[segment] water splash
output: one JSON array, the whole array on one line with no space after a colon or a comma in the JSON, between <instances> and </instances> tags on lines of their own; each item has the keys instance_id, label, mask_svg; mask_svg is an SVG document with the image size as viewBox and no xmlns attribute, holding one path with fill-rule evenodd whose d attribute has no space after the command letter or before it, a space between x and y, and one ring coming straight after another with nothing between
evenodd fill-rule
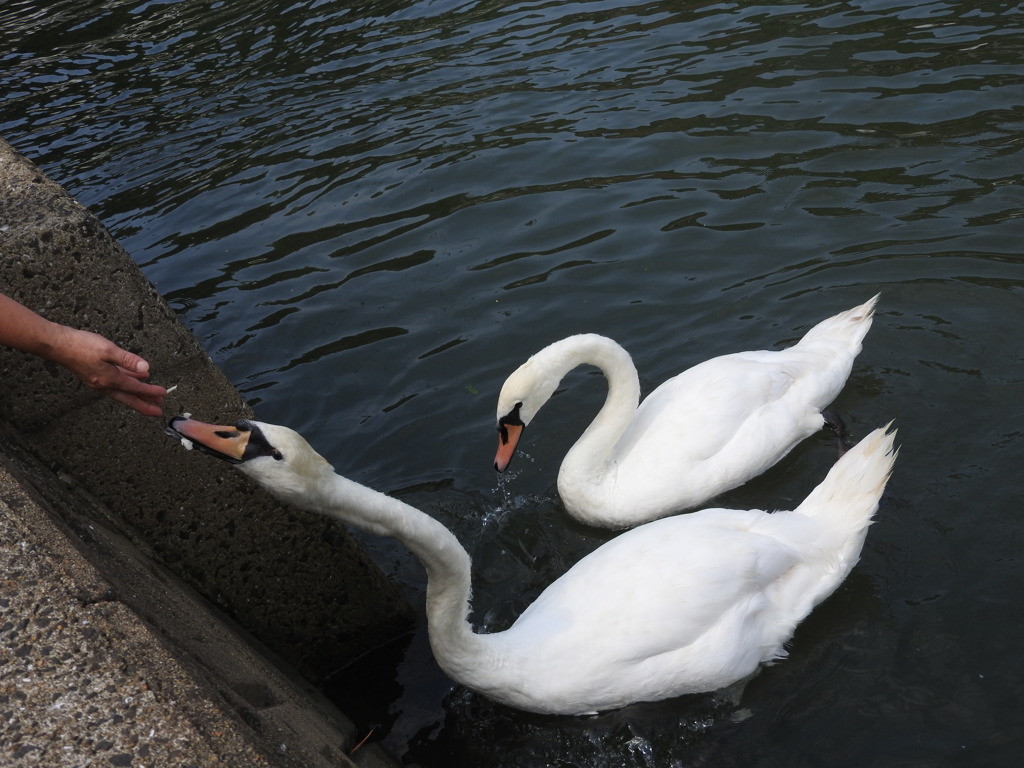
<instances>
[{"instance_id":1,"label":"water splash","mask_svg":"<svg viewBox=\"0 0 1024 768\"><path fill-rule=\"evenodd\" d=\"M498 474L496 483L491 491L496 500L495 506L491 507L485 512L482 523L485 528L501 522L511 513L537 503L536 497L523 494L518 494L513 491L517 478L522 474L522 462L535 463L534 457L524 451L517 454L517 468Z\"/></svg>"}]
</instances>

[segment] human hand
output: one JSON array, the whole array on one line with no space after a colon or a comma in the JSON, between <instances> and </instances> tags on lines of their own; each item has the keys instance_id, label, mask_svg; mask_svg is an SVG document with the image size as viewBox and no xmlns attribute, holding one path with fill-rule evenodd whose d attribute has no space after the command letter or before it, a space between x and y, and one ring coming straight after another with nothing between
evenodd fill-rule
<instances>
[{"instance_id":1,"label":"human hand","mask_svg":"<svg viewBox=\"0 0 1024 768\"><path fill-rule=\"evenodd\" d=\"M141 357L123 349L101 335L87 331L61 326L59 330L59 338L55 341L49 358L62 365L89 386L103 393L112 399L144 415L162 416L161 406L167 393L165 388L140 381L149 377L149 364Z\"/></svg>"}]
</instances>

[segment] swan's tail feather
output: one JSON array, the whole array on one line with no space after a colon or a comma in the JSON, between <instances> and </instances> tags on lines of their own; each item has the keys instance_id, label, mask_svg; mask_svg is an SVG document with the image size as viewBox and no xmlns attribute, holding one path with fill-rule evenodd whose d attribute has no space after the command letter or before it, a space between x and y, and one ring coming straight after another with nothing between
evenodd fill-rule
<instances>
[{"instance_id":1,"label":"swan's tail feather","mask_svg":"<svg viewBox=\"0 0 1024 768\"><path fill-rule=\"evenodd\" d=\"M891 475L898 450L894 445L896 430L890 430L891 422L885 427L874 430L841 457L833 466L824 479L806 498L795 511L808 516L820 516L829 520L829 527L841 536L847 536L866 529L877 509L879 501Z\"/></svg>"},{"instance_id":2,"label":"swan's tail feather","mask_svg":"<svg viewBox=\"0 0 1024 768\"><path fill-rule=\"evenodd\" d=\"M872 323L875 306L881 294L877 294L869 300L858 306L835 315L822 321L808 331L801 340L801 344L812 345L819 342L834 343L841 340L843 344L854 348L859 352L861 344Z\"/></svg>"},{"instance_id":3,"label":"swan's tail feather","mask_svg":"<svg viewBox=\"0 0 1024 768\"><path fill-rule=\"evenodd\" d=\"M802 514L818 522L811 540L805 541L805 551L809 557L808 568L798 570L799 576L789 583L780 604L789 607L783 613L794 626L816 605L829 596L844 580L859 559L870 523L892 471L898 450L894 448L895 430L888 431L891 424L870 433L836 462L825 478L793 513L791 520L798 520Z\"/></svg>"}]
</instances>

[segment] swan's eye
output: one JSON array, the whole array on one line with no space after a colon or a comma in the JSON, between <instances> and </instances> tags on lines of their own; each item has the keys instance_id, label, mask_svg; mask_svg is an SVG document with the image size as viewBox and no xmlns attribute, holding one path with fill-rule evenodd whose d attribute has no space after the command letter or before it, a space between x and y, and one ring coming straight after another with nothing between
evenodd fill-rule
<instances>
[{"instance_id":1,"label":"swan's eye","mask_svg":"<svg viewBox=\"0 0 1024 768\"><path fill-rule=\"evenodd\" d=\"M507 415L500 418L498 424L499 432L506 425L521 426L525 426L520 415L520 410L523 404L522 402L518 402L510 412Z\"/></svg>"},{"instance_id":2,"label":"swan's eye","mask_svg":"<svg viewBox=\"0 0 1024 768\"><path fill-rule=\"evenodd\" d=\"M271 445L269 441L263 433L256 425L250 424L246 424L246 431L250 432L246 446L243 455L242 461L247 461L262 456L268 456L280 461L284 459L284 457L280 450Z\"/></svg>"},{"instance_id":3,"label":"swan's eye","mask_svg":"<svg viewBox=\"0 0 1024 768\"><path fill-rule=\"evenodd\" d=\"M520 415L520 410L523 404L522 402L518 402L512 410L505 416L500 418L497 427L502 444L508 444L508 435L507 426L517 426L521 427L525 426Z\"/></svg>"}]
</instances>

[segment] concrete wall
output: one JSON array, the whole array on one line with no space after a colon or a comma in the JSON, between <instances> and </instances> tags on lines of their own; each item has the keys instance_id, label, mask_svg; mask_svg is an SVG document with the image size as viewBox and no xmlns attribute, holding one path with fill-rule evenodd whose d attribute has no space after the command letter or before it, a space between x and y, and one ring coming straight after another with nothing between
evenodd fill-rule
<instances>
[{"instance_id":1,"label":"concrete wall","mask_svg":"<svg viewBox=\"0 0 1024 768\"><path fill-rule=\"evenodd\" d=\"M113 599L133 609L178 656L192 654L188 664L203 666L205 656L230 671L238 648L265 659L244 640L247 632L308 679L317 680L358 655L408 629L412 613L354 539L330 521L284 508L229 466L183 449L163 433L164 422L139 415L87 389L60 367L0 347L0 430L1 458L30 482L54 521L53 537L70 533L74 548L93 562L110 587ZM234 421L251 411L100 222L0 139L0 290L52 320L97 332L150 360L153 383L178 386L165 405L167 417L186 410L207 421ZM273 709L262 693L284 684L275 668L273 684L261 688L256 671L228 694L245 714ZM195 646L195 620L202 626L213 621L230 636L232 620L241 628L229 650ZM299 683L288 696L311 693ZM209 610L191 589L216 607ZM293 726L303 720L293 706ZM232 619L220 623L219 611Z\"/></svg>"}]
</instances>

